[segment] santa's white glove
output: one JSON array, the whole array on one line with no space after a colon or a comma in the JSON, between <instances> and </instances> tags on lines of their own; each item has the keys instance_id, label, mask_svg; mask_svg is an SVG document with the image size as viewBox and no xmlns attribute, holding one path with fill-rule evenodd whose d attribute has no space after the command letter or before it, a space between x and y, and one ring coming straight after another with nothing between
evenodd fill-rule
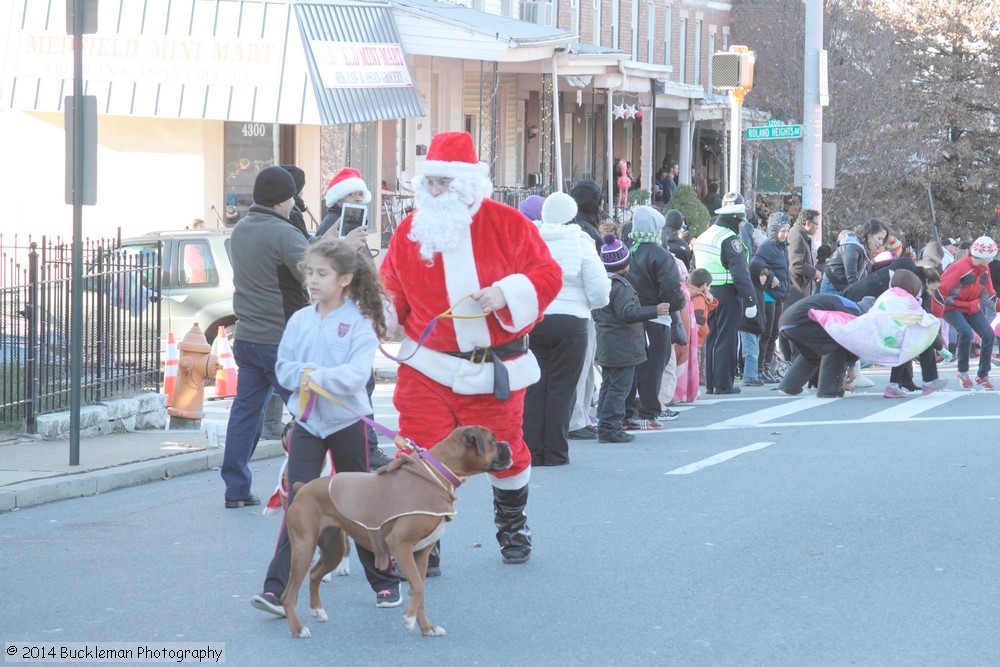
<instances>
[{"instance_id":1,"label":"santa's white glove","mask_svg":"<svg viewBox=\"0 0 1000 667\"><path fill-rule=\"evenodd\" d=\"M746 308L744 312L747 319L754 319L757 314L757 308L756 304Z\"/></svg>"}]
</instances>

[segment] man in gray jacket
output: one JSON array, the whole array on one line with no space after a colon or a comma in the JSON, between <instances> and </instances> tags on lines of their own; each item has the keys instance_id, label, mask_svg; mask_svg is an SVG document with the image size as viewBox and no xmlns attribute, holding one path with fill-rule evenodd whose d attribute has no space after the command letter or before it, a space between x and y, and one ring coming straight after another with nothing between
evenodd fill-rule
<instances>
[{"instance_id":1,"label":"man in gray jacket","mask_svg":"<svg viewBox=\"0 0 1000 667\"><path fill-rule=\"evenodd\" d=\"M252 476L248 465L262 431L265 404L274 389L286 403L291 393L279 384L275 375L277 351L288 317L309 303L303 284L303 277L298 265L308 244L307 238L288 221L298 189L291 174L283 168L275 166L263 169L257 176L253 189L253 203L246 216L235 226L231 239L234 279L233 306L238 319L232 352L239 369L239 384L229 417L221 476L225 483L225 508L236 508L260 504L259 498L251 493Z\"/></svg>"}]
</instances>

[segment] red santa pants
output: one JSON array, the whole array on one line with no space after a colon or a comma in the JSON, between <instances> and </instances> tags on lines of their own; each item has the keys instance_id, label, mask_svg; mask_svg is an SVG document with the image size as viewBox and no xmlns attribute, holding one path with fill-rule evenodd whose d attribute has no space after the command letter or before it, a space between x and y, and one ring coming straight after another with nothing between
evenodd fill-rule
<instances>
[{"instance_id":1,"label":"red santa pants","mask_svg":"<svg viewBox=\"0 0 1000 667\"><path fill-rule=\"evenodd\" d=\"M399 415L400 433L422 447L429 449L449 435L458 426L482 425L493 431L497 440L509 442L513 463L508 470L493 474L495 487L508 488L501 480L512 478L523 472L530 466L531 455L523 440L522 421L525 389L511 391L509 400L500 401L491 394L460 395L406 365L400 365L393 401ZM521 488L525 484L518 484L515 488Z\"/></svg>"}]
</instances>

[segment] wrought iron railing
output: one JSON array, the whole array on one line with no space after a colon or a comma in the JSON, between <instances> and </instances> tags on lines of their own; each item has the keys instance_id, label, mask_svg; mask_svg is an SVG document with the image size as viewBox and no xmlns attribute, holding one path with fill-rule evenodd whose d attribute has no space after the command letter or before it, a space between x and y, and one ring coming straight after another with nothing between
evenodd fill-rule
<instances>
[{"instance_id":1,"label":"wrought iron railing","mask_svg":"<svg viewBox=\"0 0 1000 667\"><path fill-rule=\"evenodd\" d=\"M162 251L139 254L125 254L114 240L88 240L83 242L83 278L80 285L72 285L72 243L43 237L38 241L0 235L0 428L0 438L24 432L35 433L38 414L67 410L71 399L71 305L73 288L82 289L81 403L94 405L108 398L128 396L158 387L160 367L160 311L159 298Z\"/></svg>"}]
</instances>

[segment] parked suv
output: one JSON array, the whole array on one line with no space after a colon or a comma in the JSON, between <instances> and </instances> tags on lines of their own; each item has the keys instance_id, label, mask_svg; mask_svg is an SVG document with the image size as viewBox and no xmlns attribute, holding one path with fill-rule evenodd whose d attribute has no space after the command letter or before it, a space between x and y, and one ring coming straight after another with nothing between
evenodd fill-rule
<instances>
[{"instance_id":1,"label":"parked suv","mask_svg":"<svg viewBox=\"0 0 1000 667\"><path fill-rule=\"evenodd\" d=\"M162 340L166 341L167 333L173 332L178 342L196 322L210 343L215 339L219 325L226 327L230 339L236 320L233 305L233 274L231 258L231 230L180 230L155 232L122 240L121 251L130 254L156 253L158 243L163 243L161 290L161 328Z\"/></svg>"}]
</instances>

